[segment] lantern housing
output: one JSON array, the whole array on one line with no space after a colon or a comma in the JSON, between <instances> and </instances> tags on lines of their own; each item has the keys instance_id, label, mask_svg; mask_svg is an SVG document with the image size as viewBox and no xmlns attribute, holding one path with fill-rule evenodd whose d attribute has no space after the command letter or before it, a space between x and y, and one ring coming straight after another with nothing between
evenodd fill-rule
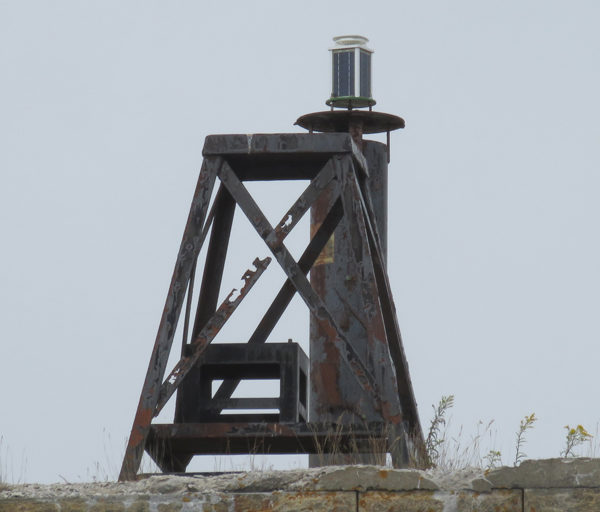
<instances>
[{"instance_id":1,"label":"lantern housing","mask_svg":"<svg viewBox=\"0 0 600 512\"><path fill-rule=\"evenodd\" d=\"M334 37L335 46L330 49L332 56L332 93L326 104L332 107L354 108L371 107L377 102L372 98L371 83L371 59L373 51L366 46L368 38L358 35L346 35Z\"/></svg>"}]
</instances>

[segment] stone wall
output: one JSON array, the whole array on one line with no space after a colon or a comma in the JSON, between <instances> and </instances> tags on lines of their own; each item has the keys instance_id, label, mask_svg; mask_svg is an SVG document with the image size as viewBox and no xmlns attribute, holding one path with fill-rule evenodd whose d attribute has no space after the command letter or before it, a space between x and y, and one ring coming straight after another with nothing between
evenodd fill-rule
<instances>
[{"instance_id":1,"label":"stone wall","mask_svg":"<svg viewBox=\"0 0 600 512\"><path fill-rule=\"evenodd\" d=\"M370 466L331 467L289 471L236 473L207 477L197 476L191 477L157 476L130 483L113 483L0 486L0 512L250 512L254 511L317 512L460 512L464 511L515 512L600 512L600 459L550 459L537 461L526 461L516 468L502 468L486 472L470 469L453 472L401 470Z\"/></svg>"}]
</instances>

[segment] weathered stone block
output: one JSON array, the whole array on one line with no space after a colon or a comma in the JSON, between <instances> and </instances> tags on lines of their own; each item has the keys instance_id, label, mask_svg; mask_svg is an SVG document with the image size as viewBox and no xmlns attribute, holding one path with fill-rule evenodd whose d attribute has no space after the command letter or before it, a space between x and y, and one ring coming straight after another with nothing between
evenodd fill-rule
<instances>
[{"instance_id":1,"label":"weathered stone block","mask_svg":"<svg viewBox=\"0 0 600 512\"><path fill-rule=\"evenodd\" d=\"M526 460L519 466L515 468L502 468L489 472L486 477L495 488L556 488L579 487L600 487L600 459L582 458L570 459L557 458L541 460Z\"/></svg>"},{"instance_id":2,"label":"weathered stone block","mask_svg":"<svg viewBox=\"0 0 600 512\"><path fill-rule=\"evenodd\" d=\"M82 499L62 499L58 501L58 503L61 512L87 512L88 506L86 502Z\"/></svg>"},{"instance_id":3,"label":"weathered stone block","mask_svg":"<svg viewBox=\"0 0 600 512\"><path fill-rule=\"evenodd\" d=\"M524 500L524 512L598 512L600 509L600 489L596 488L558 489L526 489Z\"/></svg>"},{"instance_id":4,"label":"weathered stone block","mask_svg":"<svg viewBox=\"0 0 600 512\"><path fill-rule=\"evenodd\" d=\"M87 500L78 498L71 499L71 498L55 500L8 499L0 501L0 512L149 512L150 508L147 500L133 500L125 495L120 497L113 497L106 499L91 499ZM181 504L173 505L163 505L169 508L161 509L159 504L158 512L178 512L181 508Z\"/></svg>"},{"instance_id":5,"label":"weathered stone block","mask_svg":"<svg viewBox=\"0 0 600 512\"><path fill-rule=\"evenodd\" d=\"M396 491L409 490L437 490L438 486L421 471L413 470L398 470L372 466L339 466L319 476L318 480L314 484L314 489L319 490L339 491L352 490L362 491L371 490L392 490Z\"/></svg>"},{"instance_id":6,"label":"weathered stone block","mask_svg":"<svg viewBox=\"0 0 600 512\"><path fill-rule=\"evenodd\" d=\"M86 511L93 512L126 512L125 504L124 504L122 499L120 500L111 499L107 500L103 499L99 499L96 503L89 505Z\"/></svg>"},{"instance_id":7,"label":"weathered stone block","mask_svg":"<svg viewBox=\"0 0 600 512\"><path fill-rule=\"evenodd\" d=\"M351 512L356 511L356 492L351 492L277 492L273 493L255 493L234 495L234 505L233 510L248 512Z\"/></svg>"},{"instance_id":8,"label":"weathered stone block","mask_svg":"<svg viewBox=\"0 0 600 512\"><path fill-rule=\"evenodd\" d=\"M24 500L16 498L18 499L9 499L0 501L0 512L59 512L58 506L54 503L48 503L43 501L26 499Z\"/></svg>"},{"instance_id":9,"label":"weathered stone block","mask_svg":"<svg viewBox=\"0 0 600 512\"><path fill-rule=\"evenodd\" d=\"M522 493L517 490L499 490L491 493L482 494L473 492L462 491L458 492L446 491L433 492L429 491L397 492L390 492L372 491L359 494L358 505L358 512L443 512L449 510L455 511L484 512L522 512Z\"/></svg>"},{"instance_id":10,"label":"weathered stone block","mask_svg":"<svg viewBox=\"0 0 600 512\"><path fill-rule=\"evenodd\" d=\"M181 503L161 503L157 505L157 509L155 509L159 512L179 512L183 509L183 504Z\"/></svg>"}]
</instances>

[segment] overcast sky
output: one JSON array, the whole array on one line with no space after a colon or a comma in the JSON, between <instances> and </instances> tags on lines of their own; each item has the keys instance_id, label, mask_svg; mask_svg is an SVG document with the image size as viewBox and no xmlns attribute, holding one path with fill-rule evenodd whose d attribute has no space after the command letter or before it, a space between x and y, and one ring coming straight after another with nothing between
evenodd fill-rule
<instances>
[{"instance_id":1,"label":"overcast sky","mask_svg":"<svg viewBox=\"0 0 600 512\"><path fill-rule=\"evenodd\" d=\"M423 427L427 430L432 406L442 395L455 394L452 424L474 436L478 421L494 420L495 446L512 464L515 432L522 417L534 411L539 418L524 450L531 457L557 457L564 444L564 425L582 424L593 431L598 423L600 263L600 122L600 4L596 1L370 1L274 1L0 1L0 471L8 479L47 482L116 475L130 429L201 162L204 136L215 133L294 132L297 116L322 109L330 91L330 48L332 36L357 33L367 36L374 50L373 85L376 109L405 117L407 129L393 133L389 186L389 273ZM227 261L226 295L255 257L268 254L237 212L234 235L241 248ZM240 326L223 334L226 340L244 341L244 322L273 297L266 285L279 286L283 273L273 267L248 307L239 311ZM300 191L296 186L256 185L252 188L276 221ZM271 338L276 342L292 337L307 346L308 312L298 299ZM295 251L309 238L306 222L295 237ZM212 470L215 463L203 461L194 467Z\"/></svg>"}]
</instances>

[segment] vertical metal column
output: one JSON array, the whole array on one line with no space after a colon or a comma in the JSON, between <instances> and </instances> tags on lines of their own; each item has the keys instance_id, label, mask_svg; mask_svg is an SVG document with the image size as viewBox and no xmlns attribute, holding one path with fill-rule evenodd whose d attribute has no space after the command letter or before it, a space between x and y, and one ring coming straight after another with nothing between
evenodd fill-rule
<instances>
[{"instance_id":1,"label":"vertical metal column","mask_svg":"<svg viewBox=\"0 0 600 512\"><path fill-rule=\"evenodd\" d=\"M367 187L370 193L371 200L375 215L376 224L380 237L381 246L386 265L387 263L388 231L388 151L387 145L375 141L363 140L363 147L362 151L367 161L369 172L369 177L365 179Z\"/></svg>"},{"instance_id":2,"label":"vertical metal column","mask_svg":"<svg viewBox=\"0 0 600 512\"><path fill-rule=\"evenodd\" d=\"M361 251L356 247L357 239L352 234L356 220L346 211L345 215L311 270L310 277L311 283L347 336L355 351L379 382L378 374L385 371L377 362L376 352L381 348L369 346L369 324L364 311L372 305L365 304L361 280L364 265L369 264L356 255ZM310 328L310 359L311 363L310 410L309 417L311 422L328 422L360 424L369 421L386 421L369 398L362 390L355 386L331 341L311 315ZM374 208L384 256L387 252L387 147L379 142L361 140L362 150L367 160L370 176L364 177ZM311 232L319 227L330 205L331 197L321 197L311 210ZM353 456L341 455L331 457L330 463L373 462L372 457L357 454ZM310 455L310 466L323 464L323 457Z\"/></svg>"},{"instance_id":3,"label":"vertical metal column","mask_svg":"<svg viewBox=\"0 0 600 512\"><path fill-rule=\"evenodd\" d=\"M215 213L202 281L191 339L194 340L216 310L218 305L218 300L229 241L235 210L235 202L225 187L221 185L215 199ZM200 388L200 373L197 367L190 371L178 392L175 422L189 422L200 421L202 417L198 403L194 398ZM184 355L189 355L187 351L190 347L189 342L184 348Z\"/></svg>"}]
</instances>

